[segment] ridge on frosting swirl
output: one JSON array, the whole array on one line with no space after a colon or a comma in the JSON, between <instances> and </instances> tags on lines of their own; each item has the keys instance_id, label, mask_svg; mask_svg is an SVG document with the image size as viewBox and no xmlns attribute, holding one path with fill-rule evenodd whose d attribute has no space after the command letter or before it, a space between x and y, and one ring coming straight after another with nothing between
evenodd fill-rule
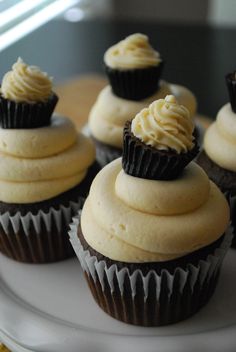
<instances>
[{"instance_id":1,"label":"ridge on frosting swirl","mask_svg":"<svg viewBox=\"0 0 236 352\"><path fill-rule=\"evenodd\" d=\"M104 59L106 65L112 68L129 69L141 68L145 68L149 67L156 66L162 61L158 52L153 49L149 43L148 37L143 34L137 33L129 36L115 45L111 47L105 52Z\"/></svg>"},{"instance_id":2,"label":"ridge on frosting swirl","mask_svg":"<svg viewBox=\"0 0 236 352\"><path fill-rule=\"evenodd\" d=\"M164 99L160 99L153 102L149 107L142 110L136 115L131 124L131 131L136 137L146 144L161 150L167 150L171 149L176 151L177 153L186 152L192 149L193 145L193 140L194 138L192 134L194 129L194 124L187 108L179 104L173 95L167 95Z\"/></svg>"},{"instance_id":3,"label":"ridge on frosting swirl","mask_svg":"<svg viewBox=\"0 0 236 352\"><path fill-rule=\"evenodd\" d=\"M226 169L230 171L236 172L236 115L231 108L230 103L227 103L220 109L217 115L216 120L207 130L205 134L204 141L204 148L206 153L211 160L221 167Z\"/></svg>"},{"instance_id":4,"label":"ridge on frosting swirl","mask_svg":"<svg viewBox=\"0 0 236 352\"><path fill-rule=\"evenodd\" d=\"M82 134L77 132L75 127L68 118L52 115L52 126L34 129L20 130L18 138L15 130L0 129L0 201L8 203L30 203L39 202L56 196L72 188L81 183L86 176L88 169L93 163L95 159L95 149L91 140ZM64 139L62 143L59 139Z\"/></svg>"},{"instance_id":5,"label":"ridge on frosting swirl","mask_svg":"<svg viewBox=\"0 0 236 352\"><path fill-rule=\"evenodd\" d=\"M12 65L12 70L6 73L3 78L1 86L1 93L4 98L17 102L24 102L28 103L43 102L47 101L47 100L52 93L52 79L46 73L41 71L37 66L29 66L20 58L18 58L17 62Z\"/></svg>"},{"instance_id":6,"label":"ridge on frosting swirl","mask_svg":"<svg viewBox=\"0 0 236 352\"><path fill-rule=\"evenodd\" d=\"M182 86L168 83L164 81L160 81L159 88L155 94L141 101L132 101L120 98L114 95L110 86L106 86L99 94L97 100L91 110L89 117L89 126L94 137L100 141L118 148L122 148L123 140L123 128L127 120L132 120L135 115L154 101L164 97L170 94L174 94L178 100L180 104L186 106L190 113L191 117L196 113L196 99L192 93L186 88Z\"/></svg>"},{"instance_id":7,"label":"ridge on frosting swirl","mask_svg":"<svg viewBox=\"0 0 236 352\"><path fill-rule=\"evenodd\" d=\"M173 181L158 181L138 179L123 172L120 159L116 159L101 170L92 183L89 195L82 210L81 223L82 232L85 239L90 246L103 255L113 260L128 262L150 262L171 260L183 256L214 242L225 232L229 221L229 209L226 199L214 183L210 181L203 170L193 162L186 167L180 179Z\"/></svg>"}]
</instances>

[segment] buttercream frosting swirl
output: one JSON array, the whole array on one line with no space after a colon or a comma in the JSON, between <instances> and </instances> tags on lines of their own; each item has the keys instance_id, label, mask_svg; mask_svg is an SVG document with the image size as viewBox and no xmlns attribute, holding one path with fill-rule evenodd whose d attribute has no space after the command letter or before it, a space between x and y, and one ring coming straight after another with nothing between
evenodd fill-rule
<instances>
[{"instance_id":1,"label":"buttercream frosting swirl","mask_svg":"<svg viewBox=\"0 0 236 352\"><path fill-rule=\"evenodd\" d=\"M152 102L161 98L165 98L165 95L174 94L178 100L180 104L186 106L190 113L191 117L196 113L196 99L192 93L186 88L182 86L168 83L164 81L160 81L160 87L156 93L148 98L140 101L132 101L120 98L114 95L110 86L106 86L99 94L97 100L91 110L89 117L89 126L93 136L100 141L118 148L122 148L123 138L123 128L127 120L132 120L137 113L146 107L148 107Z\"/></svg>"},{"instance_id":2,"label":"buttercream frosting swirl","mask_svg":"<svg viewBox=\"0 0 236 352\"><path fill-rule=\"evenodd\" d=\"M167 95L164 99L160 99L153 102L149 107L142 110L136 115L131 124L131 131L135 136L146 144L161 150L166 150L170 149L174 150L178 153L185 152L192 149L193 145L193 140L194 138L192 134L194 129L194 124L187 108L179 104L173 95Z\"/></svg>"},{"instance_id":3,"label":"buttercream frosting swirl","mask_svg":"<svg viewBox=\"0 0 236 352\"><path fill-rule=\"evenodd\" d=\"M83 181L86 175L89 167L95 160L95 152L93 144L90 139L80 133L78 134L75 127L67 118L53 115L52 120L52 126L27 130L21 129L17 138L14 130L0 129L0 201L8 203L30 203L39 202L56 196L74 187ZM65 137L63 143L59 140Z\"/></svg>"},{"instance_id":4,"label":"buttercream frosting swirl","mask_svg":"<svg viewBox=\"0 0 236 352\"><path fill-rule=\"evenodd\" d=\"M204 141L204 148L206 153L209 157L212 160L221 167L231 171L236 172L236 115L231 108L230 103L227 103L220 109L217 115L216 120L207 130L205 134Z\"/></svg>"},{"instance_id":5,"label":"buttercream frosting swirl","mask_svg":"<svg viewBox=\"0 0 236 352\"><path fill-rule=\"evenodd\" d=\"M148 37L143 34L137 33L129 36L115 45L111 47L105 52L104 59L105 63L110 67L114 68L127 69L144 68L153 66L157 66L161 61L160 54L151 47Z\"/></svg>"},{"instance_id":6,"label":"buttercream frosting swirl","mask_svg":"<svg viewBox=\"0 0 236 352\"><path fill-rule=\"evenodd\" d=\"M113 260L128 262L143 262L166 261L186 255L215 241L225 232L229 221L229 209L226 199L214 183L210 182L204 171L192 161L184 170L181 178L174 181L158 181L135 178L124 173L121 164L121 159L116 159L101 170L92 183L89 195L82 211L81 226L84 237L90 246L103 255Z\"/></svg>"},{"instance_id":7,"label":"buttercream frosting swirl","mask_svg":"<svg viewBox=\"0 0 236 352\"><path fill-rule=\"evenodd\" d=\"M1 93L4 98L17 102L25 102L29 103L42 102L48 101L47 100L52 93L52 79L46 73L41 71L38 67L34 66L29 66L20 58L18 58L17 62L12 65L12 70L6 73L3 78L1 86Z\"/></svg>"}]
</instances>

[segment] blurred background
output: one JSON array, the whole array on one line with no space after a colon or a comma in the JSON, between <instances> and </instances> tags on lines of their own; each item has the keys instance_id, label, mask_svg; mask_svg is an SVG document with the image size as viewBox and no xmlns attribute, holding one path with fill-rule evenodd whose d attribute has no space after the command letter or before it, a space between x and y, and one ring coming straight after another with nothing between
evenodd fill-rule
<instances>
[{"instance_id":1,"label":"blurred background","mask_svg":"<svg viewBox=\"0 0 236 352\"><path fill-rule=\"evenodd\" d=\"M103 74L103 53L112 44L134 32L141 32L149 35L151 43L162 55L166 63L164 74L164 79L185 85L195 92L198 99L200 111L213 116L217 110L227 99L227 95L224 82L224 74L236 68L236 50L235 46L236 24L236 0L81 0L0 0L0 78L8 71L19 55L28 63L37 65L54 77L57 84L79 75L91 73Z\"/></svg>"}]
</instances>

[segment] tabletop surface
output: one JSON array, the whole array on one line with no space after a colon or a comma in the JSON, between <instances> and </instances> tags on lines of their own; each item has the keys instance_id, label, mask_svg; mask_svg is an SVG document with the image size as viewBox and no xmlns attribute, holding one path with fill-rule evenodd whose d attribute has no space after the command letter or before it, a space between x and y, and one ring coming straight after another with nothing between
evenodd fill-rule
<instances>
[{"instance_id":1,"label":"tabletop surface","mask_svg":"<svg viewBox=\"0 0 236 352\"><path fill-rule=\"evenodd\" d=\"M112 20L91 20L73 23L58 19L51 22L21 40L7 49L0 53L0 78L9 68L19 55L29 64L36 64L55 78L56 83L61 82L80 74L89 73L103 73L103 54L108 47L131 33L142 32L150 36L151 43L159 51L166 62L163 77L169 81L186 85L196 94L199 105L199 111L214 117L219 108L228 100L224 79L226 73L235 69L236 48L234 44L236 29L224 28L214 28L209 26L160 24L152 22L139 22Z\"/></svg>"}]
</instances>

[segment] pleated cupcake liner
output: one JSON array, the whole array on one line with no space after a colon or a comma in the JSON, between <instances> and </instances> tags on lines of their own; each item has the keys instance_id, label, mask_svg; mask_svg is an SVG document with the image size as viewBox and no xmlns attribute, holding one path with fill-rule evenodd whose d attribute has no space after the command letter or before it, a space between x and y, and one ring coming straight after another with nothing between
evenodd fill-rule
<instances>
[{"instance_id":1,"label":"pleated cupcake liner","mask_svg":"<svg viewBox=\"0 0 236 352\"><path fill-rule=\"evenodd\" d=\"M111 146L108 145L96 140L97 139L93 138L96 148L96 159L101 168L102 168L109 163L114 160L120 157L121 157L122 153L122 149L121 149Z\"/></svg>"},{"instance_id":2,"label":"pleated cupcake liner","mask_svg":"<svg viewBox=\"0 0 236 352\"><path fill-rule=\"evenodd\" d=\"M68 206L60 205L58 209L52 207L46 212L41 210L35 215L30 212L23 216L19 211L14 215L12 215L8 212L0 215L0 252L12 259L22 262L31 263L47 263L59 261L68 258L72 257L74 253L68 238L69 225L73 216L82 208L84 202L84 198L80 197L77 202L70 202Z\"/></svg>"},{"instance_id":3,"label":"pleated cupcake liner","mask_svg":"<svg viewBox=\"0 0 236 352\"><path fill-rule=\"evenodd\" d=\"M236 70L235 72L227 74L225 78L226 79L226 83L228 90L229 98L231 105L232 109L236 114Z\"/></svg>"},{"instance_id":4,"label":"pleated cupcake liner","mask_svg":"<svg viewBox=\"0 0 236 352\"><path fill-rule=\"evenodd\" d=\"M129 324L144 326L158 326L172 324L190 317L206 304L213 294L217 283L222 263L225 255L231 243L232 237L232 228L228 229L219 247L214 250L213 253L208 255L205 260L200 259L198 265L188 264L185 269L178 267L177 266L173 273L164 268L159 275L155 270L149 270L145 275L138 269L130 272L128 262L126 267L119 269L115 261L114 264L108 266L105 260L100 260L95 256L90 254L89 250L84 249L77 234L77 230L80 223L80 215L77 215L70 226L69 234L72 245L81 265L92 294L98 305L109 315L119 320Z\"/></svg>"},{"instance_id":5,"label":"pleated cupcake liner","mask_svg":"<svg viewBox=\"0 0 236 352\"><path fill-rule=\"evenodd\" d=\"M157 66L140 69L130 69L124 70L114 69L106 65L105 66L105 71L108 77L113 93L119 97L124 99L137 101L149 97L154 94L157 90L159 85L159 81L161 76L164 65L163 61Z\"/></svg>"},{"instance_id":6,"label":"pleated cupcake liner","mask_svg":"<svg viewBox=\"0 0 236 352\"><path fill-rule=\"evenodd\" d=\"M24 129L37 128L47 126L50 124L51 117L58 101L57 94L53 93L46 102L32 103L18 102L18 103L5 98L0 95L0 127L8 129Z\"/></svg>"},{"instance_id":7,"label":"pleated cupcake liner","mask_svg":"<svg viewBox=\"0 0 236 352\"><path fill-rule=\"evenodd\" d=\"M236 195L231 195L233 194L229 191L225 191L227 192L224 192L225 196L229 203L230 207L230 213L232 226L233 232L233 237L231 247L235 249L236 249Z\"/></svg>"},{"instance_id":8,"label":"pleated cupcake liner","mask_svg":"<svg viewBox=\"0 0 236 352\"><path fill-rule=\"evenodd\" d=\"M178 154L174 151L157 150L156 148L146 145L131 133L131 121L126 122L124 129L122 166L125 172L132 176L148 179L159 180L169 180L177 178L184 168L195 158L199 151L199 148L196 141L193 148L187 152Z\"/></svg>"}]
</instances>

